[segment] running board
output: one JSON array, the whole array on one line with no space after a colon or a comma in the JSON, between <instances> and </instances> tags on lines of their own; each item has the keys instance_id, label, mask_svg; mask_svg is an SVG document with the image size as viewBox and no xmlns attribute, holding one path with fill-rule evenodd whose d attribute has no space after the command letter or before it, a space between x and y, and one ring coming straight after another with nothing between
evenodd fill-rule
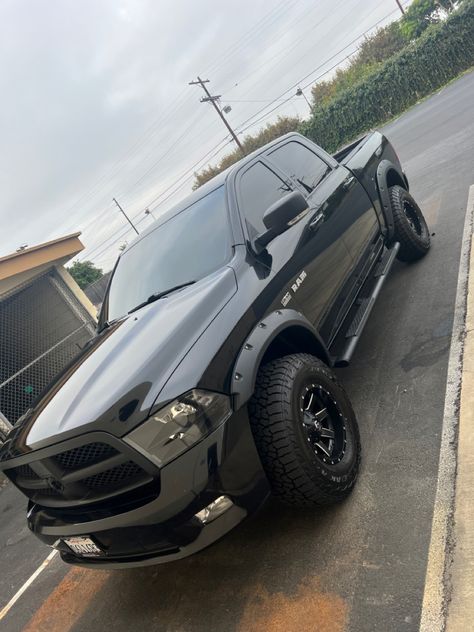
<instances>
[{"instance_id":1,"label":"running board","mask_svg":"<svg viewBox=\"0 0 474 632\"><path fill-rule=\"evenodd\" d=\"M386 253L377 268L374 274L376 281L369 296L361 300L360 305L345 335L347 342L341 354L337 359L335 363L335 367L344 367L348 365L353 354L362 332L383 285L393 264L400 247L400 242L395 242L391 248Z\"/></svg>"}]
</instances>

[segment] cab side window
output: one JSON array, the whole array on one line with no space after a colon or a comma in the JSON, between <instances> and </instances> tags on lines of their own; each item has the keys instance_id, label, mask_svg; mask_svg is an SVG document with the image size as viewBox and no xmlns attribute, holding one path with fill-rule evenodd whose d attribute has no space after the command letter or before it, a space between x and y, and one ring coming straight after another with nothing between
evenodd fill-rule
<instances>
[{"instance_id":1,"label":"cab side window","mask_svg":"<svg viewBox=\"0 0 474 632\"><path fill-rule=\"evenodd\" d=\"M330 168L323 160L307 147L296 141L291 141L279 147L269 154L269 158L276 166L289 175L302 186L306 193L309 195L329 172Z\"/></svg>"},{"instance_id":2,"label":"cab side window","mask_svg":"<svg viewBox=\"0 0 474 632\"><path fill-rule=\"evenodd\" d=\"M239 191L239 206L247 224L250 236L252 239L266 230L263 221L263 216L266 210L274 203L286 194L292 189L279 177L265 165L261 162L257 162L250 167L242 176L240 180Z\"/></svg>"}]
</instances>

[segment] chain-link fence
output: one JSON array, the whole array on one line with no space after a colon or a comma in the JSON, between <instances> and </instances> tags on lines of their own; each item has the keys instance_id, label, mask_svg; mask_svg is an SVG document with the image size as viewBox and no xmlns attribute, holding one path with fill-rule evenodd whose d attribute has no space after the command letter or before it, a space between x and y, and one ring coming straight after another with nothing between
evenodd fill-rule
<instances>
[{"instance_id":1,"label":"chain-link fence","mask_svg":"<svg viewBox=\"0 0 474 632\"><path fill-rule=\"evenodd\" d=\"M14 424L52 380L78 353L94 334L95 328L94 320L55 271L51 271L20 288L16 288L10 295L0 298L0 410L9 422Z\"/></svg>"},{"instance_id":2,"label":"chain-link fence","mask_svg":"<svg viewBox=\"0 0 474 632\"><path fill-rule=\"evenodd\" d=\"M0 411L0 446L3 440L4 441L12 426L11 425L2 414Z\"/></svg>"}]
</instances>

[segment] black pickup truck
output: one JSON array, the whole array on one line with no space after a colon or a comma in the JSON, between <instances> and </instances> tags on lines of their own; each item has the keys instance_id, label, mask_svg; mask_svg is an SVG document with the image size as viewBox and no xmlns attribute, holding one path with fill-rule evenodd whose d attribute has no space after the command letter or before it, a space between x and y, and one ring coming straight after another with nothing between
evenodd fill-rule
<instances>
[{"instance_id":1,"label":"black pickup truck","mask_svg":"<svg viewBox=\"0 0 474 632\"><path fill-rule=\"evenodd\" d=\"M299 134L289 134L269 144L229 168L162 216L133 242L116 262L100 315L97 335L16 424L0 450L0 468L28 498L27 525L43 542L58 549L64 562L95 567L121 567L152 564L182 558L212 543L257 509L271 492L286 503L310 507L342 500L355 485L360 459L359 431L351 403L331 367L347 365L371 310L395 258L408 262L421 258L430 248L429 231L420 209L408 191L408 183L394 149L382 134L374 132L333 157Z\"/></svg>"}]
</instances>

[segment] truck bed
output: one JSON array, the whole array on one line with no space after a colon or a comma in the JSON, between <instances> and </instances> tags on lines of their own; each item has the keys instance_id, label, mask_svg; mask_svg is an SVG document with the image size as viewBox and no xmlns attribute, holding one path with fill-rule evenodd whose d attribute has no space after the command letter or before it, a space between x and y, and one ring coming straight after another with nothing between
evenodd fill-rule
<instances>
[{"instance_id":1,"label":"truck bed","mask_svg":"<svg viewBox=\"0 0 474 632\"><path fill-rule=\"evenodd\" d=\"M364 136L360 137L354 141L349 144L344 146L335 153L333 154L333 158L339 162L344 164L346 162L360 149L360 147L370 134L365 134Z\"/></svg>"}]
</instances>

